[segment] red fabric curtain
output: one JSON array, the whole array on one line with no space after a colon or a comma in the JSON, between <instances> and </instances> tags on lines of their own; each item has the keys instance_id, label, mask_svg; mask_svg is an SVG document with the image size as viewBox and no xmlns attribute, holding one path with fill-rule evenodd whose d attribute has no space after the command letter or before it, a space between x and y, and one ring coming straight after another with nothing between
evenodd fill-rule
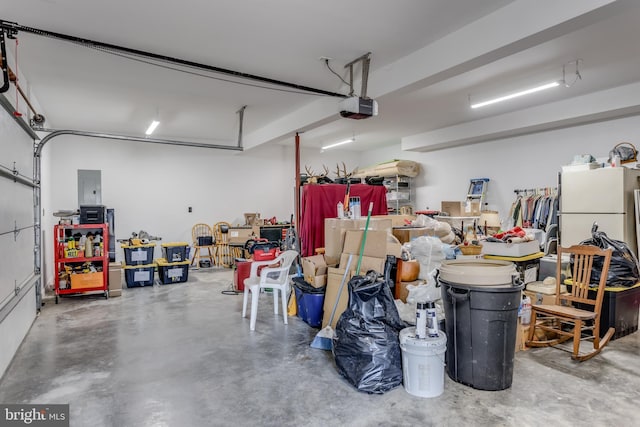
<instances>
[{"instance_id":1,"label":"red fabric curtain","mask_svg":"<svg viewBox=\"0 0 640 427\"><path fill-rule=\"evenodd\" d=\"M324 218L337 218L337 204L344 201L347 186L340 184L331 184L311 185L303 186L300 226L300 235L302 256L309 256L314 254L316 248L324 247ZM363 184L355 184L350 186L350 197L359 196L361 202L362 216L366 217L369 204L373 202L372 215L387 215L386 187L382 186L374 186Z\"/></svg>"}]
</instances>

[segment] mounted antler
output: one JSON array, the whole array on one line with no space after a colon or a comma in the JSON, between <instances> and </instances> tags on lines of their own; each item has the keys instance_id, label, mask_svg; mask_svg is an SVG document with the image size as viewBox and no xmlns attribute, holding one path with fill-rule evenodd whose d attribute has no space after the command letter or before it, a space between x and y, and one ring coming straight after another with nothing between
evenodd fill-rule
<instances>
[{"instance_id":1,"label":"mounted antler","mask_svg":"<svg viewBox=\"0 0 640 427\"><path fill-rule=\"evenodd\" d=\"M346 165L343 161L342 164L342 169L341 173L344 179L348 181L351 180L352 177L356 172L358 168L357 167L352 170L351 172L347 172Z\"/></svg>"},{"instance_id":2,"label":"mounted antler","mask_svg":"<svg viewBox=\"0 0 640 427\"><path fill-rule=\"evenodd\" d=\"M314 171L309 166L305 165L305 170L307 175L306 180L306 181L302 183L306 184L317 184L318 179L318 175L316 175Z\"/></svg>"},{"instance_id":3,"label":"mounted antler","mask_svg":"<svg viewBox=\"0 0 640 427\"><path fill-rule=\"evenodd\" d=\"M345 178L349 179L353 174L353 172L349 173L347 173L346 165L343 161L342 163L343 169L343 174L344 178Z\"/></svg>"},{"instance_id":4,"label":"mounted antler","mask_svg":"<svg viewBox=\"0 0 640 427\"><path fill-rule=\"evenodd\" d=\"M340 168L339 164L337 164L337 168L335 173L337 178L341 178L341 174L342 172Z\"/></svg>"},{"instance_id":5,"label":"mounted antler","mask_svg":"<svg viewBox=\"0 0 640 427\"><path fill-rule=\"evenodd\" d=\"M323 165L324 173L325 174L320 174L317 179L317 182L321 184L326 183L333 183L333 180L328 177L329 173L329 170L327 166Z\"/></svg>"},{"instance_id":6,"label":"mounted antler","mask_svg":"<svg viewBox=\"0 0 640 427\"><path fill-rule=\"evenodd\" d=\"M329 174L329 169L323 164L324 174L317 174L309 167L305 165L305 170L307 174L307 179L306 183L313 184L332 183L333 181L326 176Z\"/></svg>"}]
</instances>

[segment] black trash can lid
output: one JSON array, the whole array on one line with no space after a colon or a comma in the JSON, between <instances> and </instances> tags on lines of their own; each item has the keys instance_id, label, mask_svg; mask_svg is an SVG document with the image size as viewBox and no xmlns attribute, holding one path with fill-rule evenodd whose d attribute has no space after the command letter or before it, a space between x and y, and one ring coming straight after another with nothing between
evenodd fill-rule
<instances>
[{"instance_id":1,"label":"black trash can lid","mask_svg":"<svg viewBox=\"0 0 640 427\"><path fill-rule=\"evenodd\" d=\"M292 278L294 283L294 287L301 291L302 293L309 294L324 294L327 286L324 286L317 288L313 286L309 283L302 277L297 276Z\"/></svg>"}]
</instances>

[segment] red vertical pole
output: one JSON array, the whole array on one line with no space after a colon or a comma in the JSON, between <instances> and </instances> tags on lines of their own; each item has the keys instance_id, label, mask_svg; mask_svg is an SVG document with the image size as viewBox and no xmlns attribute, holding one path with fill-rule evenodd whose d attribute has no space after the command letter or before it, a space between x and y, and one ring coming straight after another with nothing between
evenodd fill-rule
<instances>
[{"instance_id":1,"label":"red vertical pole","mask_svg":"<svg viewBox=\"0 0 640 427\"><path fill-rule=\"evenodd\" d=\"M298 133L296 131L295 140L295 193L294 197L295 203L294 210L295 208L295 227L299 236L300 230L300 166L300 138Z\"/></svg>"}]
</instances>

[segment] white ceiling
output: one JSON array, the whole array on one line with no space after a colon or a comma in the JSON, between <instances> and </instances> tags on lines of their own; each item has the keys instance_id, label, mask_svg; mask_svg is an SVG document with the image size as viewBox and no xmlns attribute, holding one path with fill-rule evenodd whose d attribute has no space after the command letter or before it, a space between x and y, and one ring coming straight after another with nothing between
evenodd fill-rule
<instances>
[{"instance_id":1,"label":"white ceiling","mask_svg":"<svg viewBox=\"0 0 640 427\"><path fill-rule=\"evenodd\" d=\"M438 132L502 115L630 84L640 81L640 2L631 0L567 0L560 3L552 0L478 0L314 1L186 0L168 3L149 0L127 1L26 0L1 3L0 19L37 28L344 94L349 91L319 58L331 57L330 65L346 79L345 64L366 53L372 52L368 95L378 100L380 115L366 120L342 119L337 114L339 98L290 92L289 88L273 86L266 90L263 83L181 67L194 75L151 65L89 48L24 32L18 34L18 65L14 61L15 41L7 40L12 68L22 73L47 120L46 128L74 129L142 136L149 122L156 116L161 122L155 137L235 146L238 129L238 110L246 104L244 131L246 148L266 143L291 143L295 131L302 131L302 146L316 147L355 135L357 141L344 149L361 150L400 142L402 138L426 132ZM562 65L579 57L582 79L569 88L563 87L480 110L469 109L469 99L478 100L562 77ZM567 66L567 81L573 81L574 65Z\"/></svg>"}]
</instances>

